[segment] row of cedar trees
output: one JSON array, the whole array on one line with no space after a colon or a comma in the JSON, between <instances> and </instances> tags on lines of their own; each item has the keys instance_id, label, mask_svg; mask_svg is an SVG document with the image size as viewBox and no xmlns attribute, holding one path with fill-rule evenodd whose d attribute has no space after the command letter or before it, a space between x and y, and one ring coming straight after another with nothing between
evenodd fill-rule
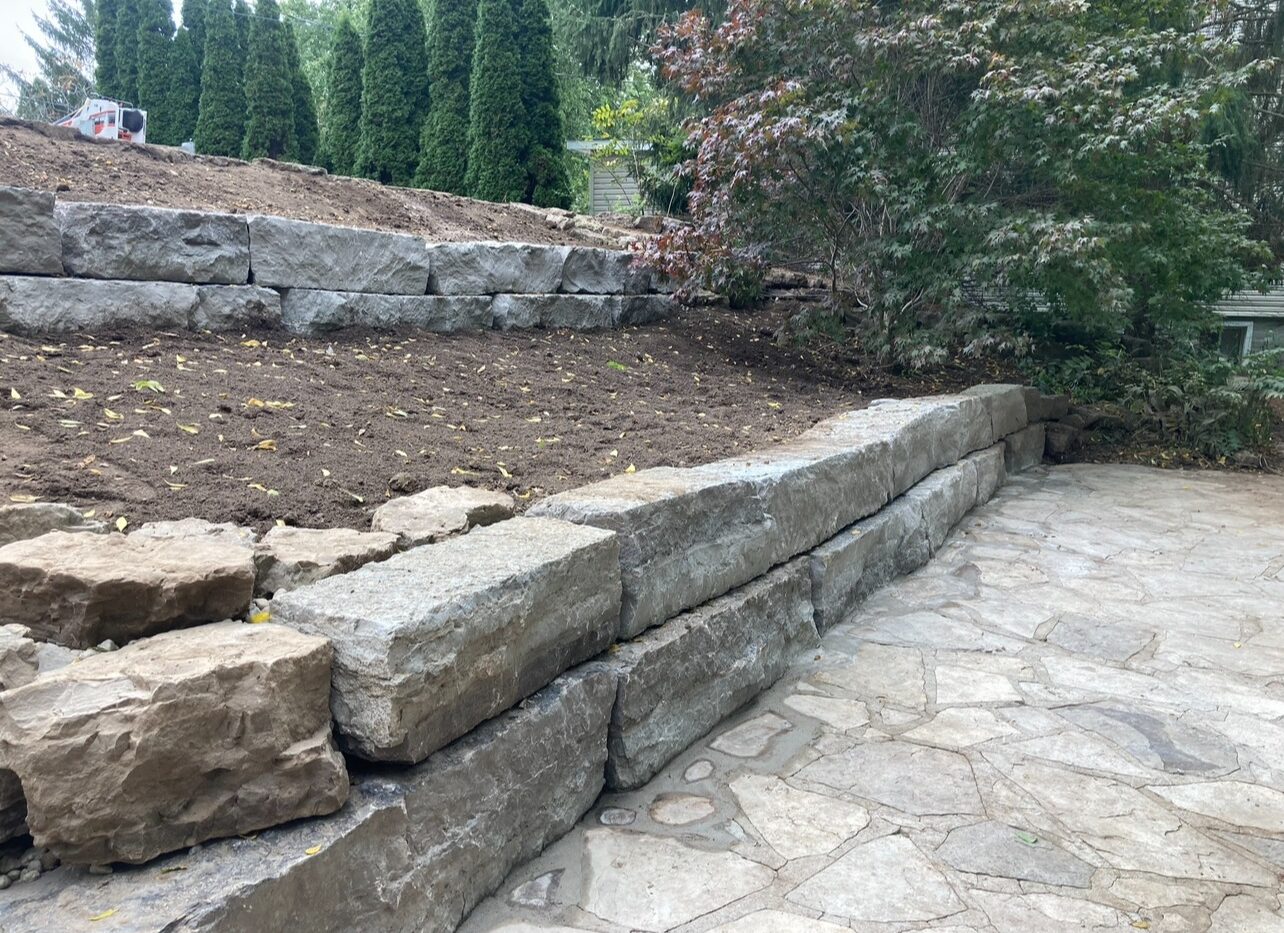
<instances>
[{"instance_id":1,"label":"row of cedar trees","mask_svg":"<svg viewBox=\"0 0 1284 933\"><path fill-rule=\"evenodd\" d=\"M148 141L171 145L192 137L199 152L248 158L264 156L326 165L337 173L367 177L388 184L419 186L496 201L522 201L548 207L569 207L571 199L564 158L564 142L547 0L430 0L427 24L418 0L371 0L365 42L345 12L338 21L329 58L324 114L320 127L310 85L300 67L296 41L288 21L282 22L276 0L258 0L253 10L239 0L182 0L182 29L173 30L170 0L98 0L96 83L101 94L133 101L148 111Z\"/></svg>"}]
</instances>

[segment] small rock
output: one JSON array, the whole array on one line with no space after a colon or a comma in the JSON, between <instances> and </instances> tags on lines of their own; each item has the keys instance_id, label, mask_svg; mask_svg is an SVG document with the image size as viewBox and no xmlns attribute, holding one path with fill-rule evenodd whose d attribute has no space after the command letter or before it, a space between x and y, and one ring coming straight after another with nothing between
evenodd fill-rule
<instances>
[{"instance_id":1,"label":"small rock","mask_svg":"<svg viewBox=\"0 0 1284 933\"><path fill-rule=\"evenodd\" d=\"M86 519L79 510L69 505L57 503L31 503L0 506L0 547L16 541L35 538L54 530L70 532L103 533L108 529L104 523Z\"/></svg>"},{"instance_id":2,"label":"small rock","mask_svg":"<svg viewBox=\"0 0 1284 933\"><path fill-rule=\"evenodd\" d=\"M611 807L604 810L599 814L598 820L602 825L613 826L623 826L630 825L636 820L636 812L627 809Z\"/></svg>"},{"instance_id":3,"label":"small rock","mask_svg":"<svg viewBox=\"0 0 1284 933\"><path fill-rule=\"evenodd\" d=\"M22 856L20 862L21 866L29 866L38 862L41 851L33 847L26 850Z\"/></svg>"},{"instance_id":4,"label":"small rock","mask_svg":"<svg viewBox=\"0 0 1284 933\"><path fill-rule=\"evenodd\" d=\"M1046 429L1045 451L1048 458L1057 462L1063 461L1079 448L1082 440L1083 431L1065 422L1049 422Z\"/></svg>"},{"instance_id":5,"label":"small rock","mask_svg":"<svg viewBox=\"0 0 1284 933\"><path fill-rule=\"evenodd\" d=\"M5 876L0 876L0 890L4 890L11 886L13 882L7 875L3 875Z\"/></svg>"},{"instance_id":6,"label":"small rock","mask_svg":"<svg viewBox=\"0 0 1284 933\"><path fill-rule=\"evenodd\" d=\"M53 852L46 849L41 854L39 858L39 863L42 870L46 872L52 870L60 865L60 860Z\"/></svg>"},{"instance_id":7,"label":"small rock","mask_svg":"<svg viewBox=\"0 0 1284 933\"><path fill-rule=\"evenodd\" d=\"M38 863L35 865L31 865L24 869L17 880L20 882L28 882L36 880L41 874Z\"/></svg>"},{"instance_id":8,"label":"small rock","mask_svg":"<svg viewBox=\"0 0 1284 933\"><path fill-rule=\"evenodd\" d=\"M224 542L238 544L248 548L256 543L258 536L253 529L239 526L232 523L213 523L202 519L189 518L179 520L147 522L133 532L131 536L138 537L169 540L179 538L209 538Z\"/></svg>"},{"instance_id":9,"label":"small rock","mask_svg":"<svg viewBox=\"0 0 1284 933\"><path fill-rule=\"evenodd\" d=\"M402 548L431 543L466 532L472 527L488 525L512 517L515 504L509 495L465 486L458 487L436 486L415 495L391 500L376 509L372 521L372 530L394 533L399 536Z\"/></svg>"},{"instance_id":10,"label":"small rock","mask_svg":"<svg viewBox=\"0 0 1284 933\"><path fill-rule=\"evenodd\" d=\"M93 647L93 650L101 653L115 651L120 647L111 639L108 639Z\"/></svg>"},{"instance_id":11,"label":"small rock","mask_svg":"<svg viewBox=\"0 0 1284 933\"><path fill-rule=\"evenodd\" d=\"M21 868L15 868L5 873L5 876L11 881L16 881L20 877L22 870Z\"/></svg>"},{"instance_id":12,"label":"small rock","mask_svg":"<svg viewBox=\"0 0 1284 933\"><path fill-rule=\"evenodd\" d=\"M421 486L421 482L419 478L413 474L405 472L395 474L391 477L388 483L388 487L390 491L404 494L411 494L419 490Z\"/></svg>"},{"instance_id":13,"label":"small rock","mask_svg":"<svg viewBox=\"0 0 1284 933\"><path fill-rule=\"evenodd\" d=\"M398 546L398 535L382 532L361 532L345 528L311 529L278 526L271 529L255 547L256 591L262 594L281 593L332 576L353 571L370 562L384 560L396 553Z\"/></svg>"}]
</instances>

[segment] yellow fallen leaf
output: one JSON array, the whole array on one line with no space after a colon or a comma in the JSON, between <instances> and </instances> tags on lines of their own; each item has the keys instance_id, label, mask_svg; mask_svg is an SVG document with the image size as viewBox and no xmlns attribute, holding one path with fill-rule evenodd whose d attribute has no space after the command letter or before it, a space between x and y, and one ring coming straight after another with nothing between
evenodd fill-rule
<instances>
[{"instance_id":1,"label":"yellow fallen leaf","mask_svg":"<svg viewBox=\"0 0 1284 933\"><path fill-rule=\"evenodd\" d=\"M156 380L151 380L146 379L142 380L138 380L133 383L133 388L138 391L145 391L159 394L163 394L165 391L164 387Z\"/></svg>"},{"instance_id":2,"label":"yellow fallen leaf","mask_svg":"<svg viewBox=\"0 0 1284 933\"><path fill-rule=\"evenodd\" d=\"M38 501L39 497L29 494L11 494L9 497L10 501L18 503L32 503Z\"/></svg>"},{"instance_id":3,"label":"yellow fallen leaf","mask_svg":"<svg viewBox=\"0 0 1284 933\"><path fill-rule=\"evenodd\" d=\"M20 400L22 397L19 392L15 389L11 387L10 394L10 398L13 400Z\"/></svg>"},{"instance_id":4,"label":"yellow fallen leaf","mask_svg":"<svg viewBox=\"0 0 1284 933\"><path fill-rule=\"evenodd\" d=\"M98 922L110 918L118 912L118 908L111 908L109 909L87 919L91 922Z\"/></svg>"},{"instance_id":5,"label":"yellow fallen leaf","mask_svg":"<svg viewBox=\"0 0 1284 933\"><path fill-rule=\"evenodd\" d=\"M627 474L631 474L636 473L637 469L634 464L630 463L624 471Z\"/></svg>"},{"instance_id":6,"label":"yellow fallen leaf","mask_svg":"<svg viewBox=\"0 0 1284 933\"><path fill-rule=\"evenodd\" d=\"M268 451L277 451L277 442L273 439L265 439L256 444L253 449Z\"/></svg>"},{"instance_id":7,"label":"yellow fallen leaf","mask_svg":"<svg viewBox=\"0 0 1284 933\"><path fill-rule=\"evenodd\" d=\"M115 526L119 532L123 532L129 524L127 518L123 516L121 516L116 519Z\"/></svg>"},{"instance_id":8,"label":"yellow fallen leaf","mask_svg":"<svg viewBox=\"0 0 1284 933\"><path fill-rule=\"evenodd\" d=\"M308 848L304 851L306 855L311 856L317 854L322 850L322 846L317 845Z\"/></svg>"},{"instance_id":9,"label":"yellow fallen leaf","mask_svg":"<svg viewBox=\"0 0 1284 933\"><path fill-rule=\"evenodd\" d=\"M199 427L193 424L189 425L181 423L177 425L179 429L188 434L193 435L199 434Z\"/></svg>"},{"instance_id":10,"label":"yellow fallen leaf","mask_svg":"<svg viewBox=\"0 0 1284 933\"><path fill-rule=\"evenodd\" d=\"M104 408L103 411L105 417L110 421L124 421L124 416L108 408Z\"/></svg>"},{"instance_id":11,"label":"yellow fallen leaf","mask_svg":"<svg viewBox=\"0 0 1284 933\"><path fill-rule=\"evenodd\" d=\"M252 624L260 624L268 622L271 616L270 610L259 610L251 613L249 617L249 622Z\"/></svg>"},{"instance_id":12,"label":"yellow fallen leaf","mask_svg":"<svg viewBox=\"0 0 1284 933\"><path fill-rule=\"evenodd\" d=\"M172 490L180 490L186 488L188 484L173 482L166 480L164 482L166 486Z\"/></svg>"},{"instance_id":13,"label":"yellow fallen leaf","mask_svg":"<svg viewBox=\"0 0 1284 933\"><path fill-rule=\"evenodd\" d=\"M453 467L450 472L454 475L476 476L480 474L460 467Z\"/></svg>"},{"instance_id":14,"label":"yellow fallen leaf","mask_svg":"<svg viewBox=\"0 0 1284 933\"><path fill-rule=\"evenodd\" d=\"M109 440L109 444L120 444L127 443L130 439L129 435L124 437Z\"/></svg>"},{"instance_id":15,"label":"yellow fallen leaf","mask_svg":"<svg viewBox=\"0 0 1284 933\"><path fill-rule=\"evenodd\" d=\"M496 465L501 475L505 478L511 478L512 474L502 465Z\"/></svg>"},{"instance_id":16,"label":"yellow fallen leaf","mask_svg":"<svg viewBox=\"0 0 1284 933\"><path fill-rule=\"evenodd\" d=\"M259 340L254 339L250 339L245 341L242 341L240 345L247 348L256 348L262 346Z\"/></svg>"},{"instance_id":17,"label":"yellow fallen leaf","mask_svg":"<svg viewBox=\"0 0 1284 933\"><path fill-rule=\"evenodd\" d=\"M150 435L142 429L139 429L132 432L133 436L140 437L146 439L150 439Z\"/></svg>"},{"instance_id":18,"label":"yellow fallen leaf","mask_svg":"<svg viewBox=\"0 0 1284 933\"><path fill-rule=\"evenodd\" d=\"M85 400L94 398L93 394L77 387L78 388L73 388L73 398L80 400Z\"/></svg>"}]
</instances>

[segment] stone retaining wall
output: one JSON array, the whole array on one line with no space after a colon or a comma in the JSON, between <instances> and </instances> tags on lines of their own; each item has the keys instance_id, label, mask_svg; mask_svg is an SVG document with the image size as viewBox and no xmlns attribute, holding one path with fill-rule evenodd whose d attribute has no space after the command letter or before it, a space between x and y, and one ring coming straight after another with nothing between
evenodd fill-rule
<instances>
[{"instance_id":1,"label":"stone retaining wall","mask_svg":"<svg viewBox=\"0 0 1284 933\"><path fill-rule=\"evenodd\" d=\"M478 242L433 244L411 235L306 222L278 217L60 201L48 192L0 187L0 329L22 333L60 333L129 326L218 331L280 325L295 333L314 334L355 326L378 328L413 327L439 332L522 327L611 328L663 318L676 310L676 303L646 271L634 267L630 253L591 247Z\"/></svg>"},{"instance_id":2,"label":"stone retaining wall","mask_svg":"<svg viewBox=\"0 0 1284 933\"><path fill-rule=\"evenodd\" d=\"M391 929L449 931L515 867L570 828L604 790L638 786L781 676L795 653L815 647L823 631L850 615L871 590L926 563L969 509L988 500L1011 473L1034 465L1043 426L1029 412L1057 412L1063 404L1015 386L982 386L958 395L884 402L828 420L773 450L693 468L641 470L550 498L527 514L292 589L271 602L271 629L299 633L334 650L330 705L354 787L339 811L165 857L103 879L71 864L0 893L0 928L17 931L72 928L109 906L136 930ZM59 779L22 770L30 758L13 745L33 741L9 725L11 695L33 696L45 673L22 688L0 692L0 770L11 762L22 781ZM83 712L74 666L57 681L66 706ZM24 553L22 541L0 549L0 594L7 578L4 567ZM81 849L112 852L112 839L78 838ZM154 807L166 813L168 788L156 785ZM163 753L166 739L148 735L150 755ZM183 801L200 790L200 778L186 782ZM140 637L120 654L166 637ZM241 727L255 733L260 727L251 711ZM202 625L167 636L200 637Z\"/></svg>"}]
</instances>

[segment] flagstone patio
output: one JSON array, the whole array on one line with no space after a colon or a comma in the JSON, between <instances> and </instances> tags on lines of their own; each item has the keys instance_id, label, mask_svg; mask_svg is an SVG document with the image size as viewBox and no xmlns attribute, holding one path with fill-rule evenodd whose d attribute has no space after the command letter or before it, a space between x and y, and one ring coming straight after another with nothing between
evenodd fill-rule
<instances>
[{"instance_id":1,"label":"flagstone patio","mask_svg":"<svg viewBox=\"0 0 1284 933\"><path fill-rule=\"evenodd\" d=\"M1279 895L1284 881L1284 479L1087 465L1041 469L1013 479L994 500L964 521L929 566L873 595L850 621L835 628L768 693L694 746L640 791L604 797L573 832L517 872L463 926L467 933L679 931L685 933L835 933L840 930L1017 933L1124 930L1256 933L1284 931Z\"/></svg>"}]
</instances>

